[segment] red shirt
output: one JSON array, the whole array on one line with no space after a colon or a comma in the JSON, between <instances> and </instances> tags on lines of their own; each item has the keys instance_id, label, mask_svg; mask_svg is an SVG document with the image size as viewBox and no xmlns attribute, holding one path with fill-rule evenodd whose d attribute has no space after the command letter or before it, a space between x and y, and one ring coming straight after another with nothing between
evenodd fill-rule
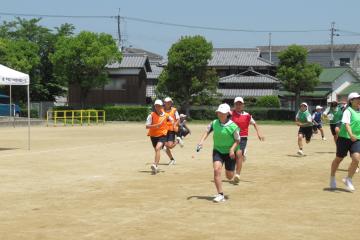
<instances>
[{"instance_id":1,"label":"red shirt","mask_svg":"<svg viewBox=\"0 0 360 240\"><path fill-rule=\"evenodd\" d=\"M232 115L231 120L235 123L237 124L240 129L240 136L243 137L247 137L248 135L249 124L255 124L255 122L251 115L248 113L244 111L243 111L240 113L236 111L232 111Z\"/></svg>"}]
</instances>

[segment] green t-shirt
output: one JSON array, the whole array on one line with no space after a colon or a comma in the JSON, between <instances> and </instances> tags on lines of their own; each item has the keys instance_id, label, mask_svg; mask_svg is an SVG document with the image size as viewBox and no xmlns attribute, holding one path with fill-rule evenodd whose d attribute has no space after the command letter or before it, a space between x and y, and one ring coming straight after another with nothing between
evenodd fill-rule
<instances>
[{"instance_id":1,"label":"green t-shirt","mask_svg":"<svg viewBox=\"0 0 360 240\"><path fill-rule=\"evenodd\" d=\"M300 123L305 124L301 127L306 127L311 126L313 125L312 120L310 123L309 120L311 119L311 115L310 114L307 110L303 112L299 110L296 116L296 117Z\"/></svg>"},{"instance_id":2,"label":"green t-shirt","mask_svg":"<svg viewBox=\"0 0 360 240\"><path fill-rule=\"evenodd\" d=\"M351 114L350 121L350 127L353 135L359 140L360 140L360 112L355 111L355 110L350 107L348 107L347 110L349 110ZM343 123L340 128L339 136L345 138L350 139L350 137L347 131L346 130L345 124Z\"/></svg>"},{"instance_id":3,"label":"green t-shirt","mask_svg":"<svg viewBox=\"0 0 360 240\"><path fill-rule=\"evenodd\" d=\"M218 119L213 121L211 126L213 130L213 140L214 144L213 148L219 152L223 154L227 154L230 152L230 148L231 148L235 141L234 134L234 132L239 130L238 126L233 122L230 120L225 124L221 124L221 123Z\"/></svg>"},{"instance_id":4,"label":"green t-shirt","mask_svg":"<svg viewBox=\"0 0 360 240\"><path fill-rule=\"evenodd\" d=\"M332 116L330 122L330 124L335 124L341 122L341 121L343 114L342 109L341 111L340 107L336 107L336 109L335 110L331 108L328 114L328 116L330 115Z\"/></svg>"}]
</instances>

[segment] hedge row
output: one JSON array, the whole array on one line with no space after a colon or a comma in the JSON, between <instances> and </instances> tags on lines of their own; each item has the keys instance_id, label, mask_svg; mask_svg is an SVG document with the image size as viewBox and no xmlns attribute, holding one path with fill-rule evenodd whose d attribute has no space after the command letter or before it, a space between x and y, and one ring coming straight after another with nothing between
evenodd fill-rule
<instances>
[{"instance_id":1,"label":"hedge row","mask_svg":"<svg viewBox=\"0 0 360 240\"><path fill-rule=\"evenodd\" d=\"M256 120L294 120L295 116L295 112L291 110L284 109L264 108L254 108L252 109L246 109L246 111L250 113ZM202 110L190 110L191 119L198 120L210 120L216 118L215 110L211 109L204 109Z\"/></svg>"},{"instance_id":2,"label":"hedge row","mask_svg":"<svg viewBox=\"0 0 360 240\"><path fill-rule=\"evenodd\" d=\"M31 109L30 112L30 117L33 118L39 118L39 112L35 109ZM28 117L28 113L27 109L21 109L20 113L20 117Z\"/></svg>"},{"instance_id":3,"label":"hedge row","mask_svg":"<svg viewBox=\"0 0 360 240\"><path fill-rule=\"evenodd\" d=\"M151 109L149 106L105 106L96 108L98 110L105 110L106 114L106 121L145 121ZM274 108L247 108L246 111L251 113L256 120L293 120L295 117L295 112L291 110L282 109ZM190 110L191 119L198 120L211 120L216 118L215 109L211 108L207 109L196 109ZM71 110L71 107L58 107L53 110Z\"/></svg>"}]
</instances>

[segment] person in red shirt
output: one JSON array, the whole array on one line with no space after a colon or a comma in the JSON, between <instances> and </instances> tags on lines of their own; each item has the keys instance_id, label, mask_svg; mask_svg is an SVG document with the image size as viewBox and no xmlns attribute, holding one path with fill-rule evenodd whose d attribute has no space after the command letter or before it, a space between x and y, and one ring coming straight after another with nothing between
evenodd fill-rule
<instances>
[{"instance_id":1,"label":"person in red shirt","mask_svg":"<svg viewBox=\"0 0 360 240\"><path fill-rule=\"evenodd\" d=\"M237 147L236 156L236 171L235 175L234 180L235 183L239 183L240 179L240 174L242 167L243 162L245 161L245 157L247 141L249 129L249 124L253 125L256 131L258 139L261 141L264 141L264 138L260 133L258 126L252 116L248 113L244 111L244 107L245 107L244 101L242 97L236 97L234 100L234 109L232 112L231 120L237 124L240 129L240 137L241 137L239 146Z\"/></svg>"}]
</instances>

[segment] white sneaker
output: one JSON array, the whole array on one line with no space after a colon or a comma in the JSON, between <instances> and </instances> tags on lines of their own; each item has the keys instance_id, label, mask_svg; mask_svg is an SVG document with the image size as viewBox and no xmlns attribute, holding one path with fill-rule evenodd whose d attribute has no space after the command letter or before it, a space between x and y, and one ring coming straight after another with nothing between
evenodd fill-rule
<instances>
[{"instance_id":1,"label":"white sneaker","mask_svg":"<svg viewBox=\"0 0 360 240\"><path fill-rule=\"evenodd\" d=\"M360 169L358 166L355 172L358 173L359 173Z\"/></svg>"},{"instance_id":2,"label":"white sneaker","mask_svg":"<svg viewBox=\"0 0 360 240\"><path fill-rule=\"evenodd\" d=\"M337 188L336 184L336 180L335 177L331 177L330 180L330 189L336 189Z\"/></svg>"},{"instance_id":3,"label":"white sneaker","mask_svg":"<svg viewBox=\"0 0 360 240\"><path fill-rule=\"evenodd\" d=\"M324 137L321 139L325 141L328 140Z\"/></svg>"},{"instance_id":4,"label":"white sneaker","mask_svg":"<svg viewBox=\"0 0 360 240\"><path fill-rule=\"evenodd\" d=\"M171 165L175 165L176 163L175 159L171 160L170 160L168 164L170 166Z\"/></svg>"},{"instance_id":5,"label":"white sneaker","mask_svg":"<svg viewBox=\"0 0 360 240\"><path fill-rule=\"evenodd\" d=\"M343 179L343 181L347 188L347 190L351 191L355 191L355 189L352 183L352 179L347 177Z\"/></svg>"},{"instance_id":6,"label":"white sneaker","mask_svg":"<svg viewBox=\"0 0 360 240\"><path fill-rule=\"evenodd\" d=\"M178 137L176 138L181 148L182 147L184 146L184 140L183 142L182 138Z\"/></svg>"},{"instance_id":7,"label":"white sneaker","mask_svg":"<svg viewBox=\"0 0 360 240\"><path fill-rule=\"evenodd\" d=\"M304 154L305 153L301 150L298 150L297 154L300 156L303 156Z\"/></svg>"},{"instance_id":8,"label":"white sneaker","mask_svg":"<svg viewBox=\"0 0 360 240\"><path fill-rule=\"evenodd\" d=\"M240 175L238 174L236 174L234 178L234 183L239 183L240 181Z\"/></svg>"},{"instance_id":9,"label":"white sneaker","mask_svg":"<svg viewBox=\"0 0 360 240\"><path fill-rule=\"evenodd\" d=\"M155 174L158 172L158 167L154 164L152 164L151 167L152 173Z\"/></svg>"},{"instance_id":10,"label":"white sneaker","mask_svg":"<svg viewBox=\"0 0 360 240\"><path fill-rule=\"evenodd\" d=\"M217 194L217 196L216 194L213 200L213 201L218 203L219 202L224 202L225 200L225 199L224 195L220 194Z\"/></svg>"}]
</instances>

